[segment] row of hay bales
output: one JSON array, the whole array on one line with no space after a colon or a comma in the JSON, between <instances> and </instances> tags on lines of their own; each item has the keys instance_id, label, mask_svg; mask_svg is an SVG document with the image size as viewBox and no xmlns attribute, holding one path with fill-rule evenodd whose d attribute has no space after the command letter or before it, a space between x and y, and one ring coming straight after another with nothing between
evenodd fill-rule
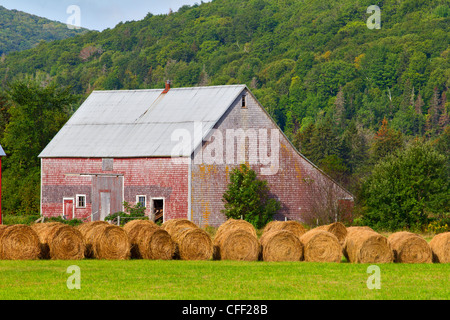
<instances>
[{"instance_id":1,"label":"row of hay bales","mask_svg":"<svg viewBox=\"0 0 450 320\"><path fill-rule=\"evenodd\" d=\"M259 239L255 228L247 221L231 219L219 227L213 238L205 231L190 221L182 219L169 220L161 227L150 221L138 220L127 223L123 228L104 222L92 222L83 224L75 228L59 223L36 224L31 227L22 225L10 226L0 226L0 260L30 260L43 259L66 260L79 260L84 258L110 260L142 259L159 260L179 259L184 260L208 260L273 261L340 262L343 254L350 263L440 263L450 263L450 233L445 233L435 236L429 244L420 236L409 232L397 232L386 238L368 227L346 227L340 223L319 227L308 231L300 223L293 221L273 221L264 228L262 235Z\"/></svg>"}]
</instances>

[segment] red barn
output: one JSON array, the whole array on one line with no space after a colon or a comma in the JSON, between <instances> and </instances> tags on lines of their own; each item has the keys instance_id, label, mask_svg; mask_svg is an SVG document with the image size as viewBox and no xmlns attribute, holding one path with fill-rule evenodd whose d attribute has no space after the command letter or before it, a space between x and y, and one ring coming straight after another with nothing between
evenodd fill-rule
<instances>
[{"instance_id":1,"label":"red barn","mask_svg":"<svg viewBox=\"0 0 450 320\"><path fill-rule=\"evenodd\" d=\"M262 179L267 180L273 196L282 203L282 209L276 218L302 221L313 214L319 200L332 197L333 206L347 207L353 203L353 196L333 181L297 151L245 85L185 88L172 88L168 85L165 90L103 91L94 91L49 144L41 154L41 215L47 217L60 216L101 220L111 213L122 211L124 201L133 205L140 202L147 208L147 214L153 219L161 217L164 221L175 218L186 218L202 226L218 226L227 219L221 212L223 208L222 196L228 185L230 171L244 162L250 165Z\"/></svg>"},{"instance_id":2,"label":"red barn","mask_svg":"<svg viewBox=\"0 0 450 320\"><path fill-rule=\"evenodd\" d=\"M0 223L1 225L3 220L2 217L1 202L2 194L1 190L2 174L2 169L1 162L3 157L6 156L6 155L0 144Z\"/></svg>"}]
</instances>

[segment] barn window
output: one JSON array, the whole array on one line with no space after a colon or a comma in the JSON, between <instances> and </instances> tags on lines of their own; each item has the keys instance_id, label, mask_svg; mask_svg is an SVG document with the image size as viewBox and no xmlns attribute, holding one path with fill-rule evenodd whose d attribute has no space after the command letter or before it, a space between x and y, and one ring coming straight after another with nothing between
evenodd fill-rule
<instances>
[{"instance_id":1,"label":"barn window","mask_svg":"<svg viewBox=\"0 0 450 320\"><path fill-rule=\"evenodd\" d=\"M147 199L148 198L144 195L138 195L136 198L136 203L137 203L141 204L144 209L147 205L146 201Z\"/></svg>"},{"instance_id":2,"label":"barn window","mask_svg":"<svg viewBox=\"0 0 450 320\"><path fill-rule=\"evenodd\" d=\"M76 203L76 207L79 208L86 208L86 195L77 195L76 198L77 199Z\"/></svg>"},{"instance_id":3,"label":"barn window","mask_svg":"<svg viewBox=\"0 0 450 320\"><path fill-rule=\"evenodd\" d=\"M247 108L247 102L246 104L247 100L246 102L247 98L246 100L246 95L243 95L242 98L242 108Z\"/></svg>"},{"instance_id":4,"label":"barn window","mask_svg":"<svg viewBox=\"0 0 450 320\"><path fill-rule=\"evenodd\" d=\"M108 158L103 158L102 161L102 170L105 171L113 171L114 163L114 159Z\"/></svg>"}]
</instances>

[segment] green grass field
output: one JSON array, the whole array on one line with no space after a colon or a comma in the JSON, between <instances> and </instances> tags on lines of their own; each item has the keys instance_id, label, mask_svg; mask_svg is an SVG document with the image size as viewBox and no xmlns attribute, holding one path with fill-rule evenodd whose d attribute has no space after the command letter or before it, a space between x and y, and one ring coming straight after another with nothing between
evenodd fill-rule
<instances>
[{"instance_id":1,"label":"green grass field","mask_svg":"<svg viewBox=\"0 0 450 320\"><path fill-rule=\"evenodd\" d=\"M0 300L190 300L371 300L378 299L389 300L394 299L407 300L416 299L425 300L450 299L450 264L422 264L418 265L396 264L379 265L381 272L381 290L371 290L367 288L367 280L371 274L367 273L368 265L362 265L345 263L337 264L308 263L302 262L295 263L239 262L216 261L200 262L178 261L146 261L142 260L120 261L107 261L85 260L81 261L0 261ZM72 265L80 266L81 273L81 290L68 290L66 282L71 275L67 273L67 268Z\"/></svg>"}]
</instances>

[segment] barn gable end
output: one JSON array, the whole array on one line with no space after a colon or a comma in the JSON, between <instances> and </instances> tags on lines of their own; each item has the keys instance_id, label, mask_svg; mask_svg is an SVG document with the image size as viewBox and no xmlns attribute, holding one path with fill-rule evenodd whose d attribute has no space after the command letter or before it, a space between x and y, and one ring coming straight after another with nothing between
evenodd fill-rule
<instances>
[{"instance_id":1,"label":"barn gable end","mask_svg":"<svg viewBox=\"0 0 450 320\"><path fill-rule=\"evenodd\" d=\"M216 134L202 145L202 153L198 152L193 158L192 174L191 207L193 220L200 225L209 225L216 226L221 224L227 219L221 212L224 208L222 197L229 183L229 173L239 165L238 151L245 147L245 160L257 173L260 179L267 180L273 197L279 200L282 204L282 209L275 218L279 220L291 220L304 221L317 213L313 207L323 200L323 190L311 187L312 181L333 193L336 200L348 201L353 202L353 196L347 191L339 186L296 150L252 94L246 89L234 102L218 123L214 127ZM218 148L211 147L217 137L223 137L223 158L215 156ZM234 139L232 143L227 138L233 132L238 135L246 133L246 146L241 145L238 138ZM271 150L274 136L278 138L277 150ZM235 150L233 157L227 155L230 150ZM251 143L257 150L257 157L252 150ZM245 97L245 107L243 107L243 97ZM234 157L234 164L229 160Z\"/></svg>"}]
</instances>

